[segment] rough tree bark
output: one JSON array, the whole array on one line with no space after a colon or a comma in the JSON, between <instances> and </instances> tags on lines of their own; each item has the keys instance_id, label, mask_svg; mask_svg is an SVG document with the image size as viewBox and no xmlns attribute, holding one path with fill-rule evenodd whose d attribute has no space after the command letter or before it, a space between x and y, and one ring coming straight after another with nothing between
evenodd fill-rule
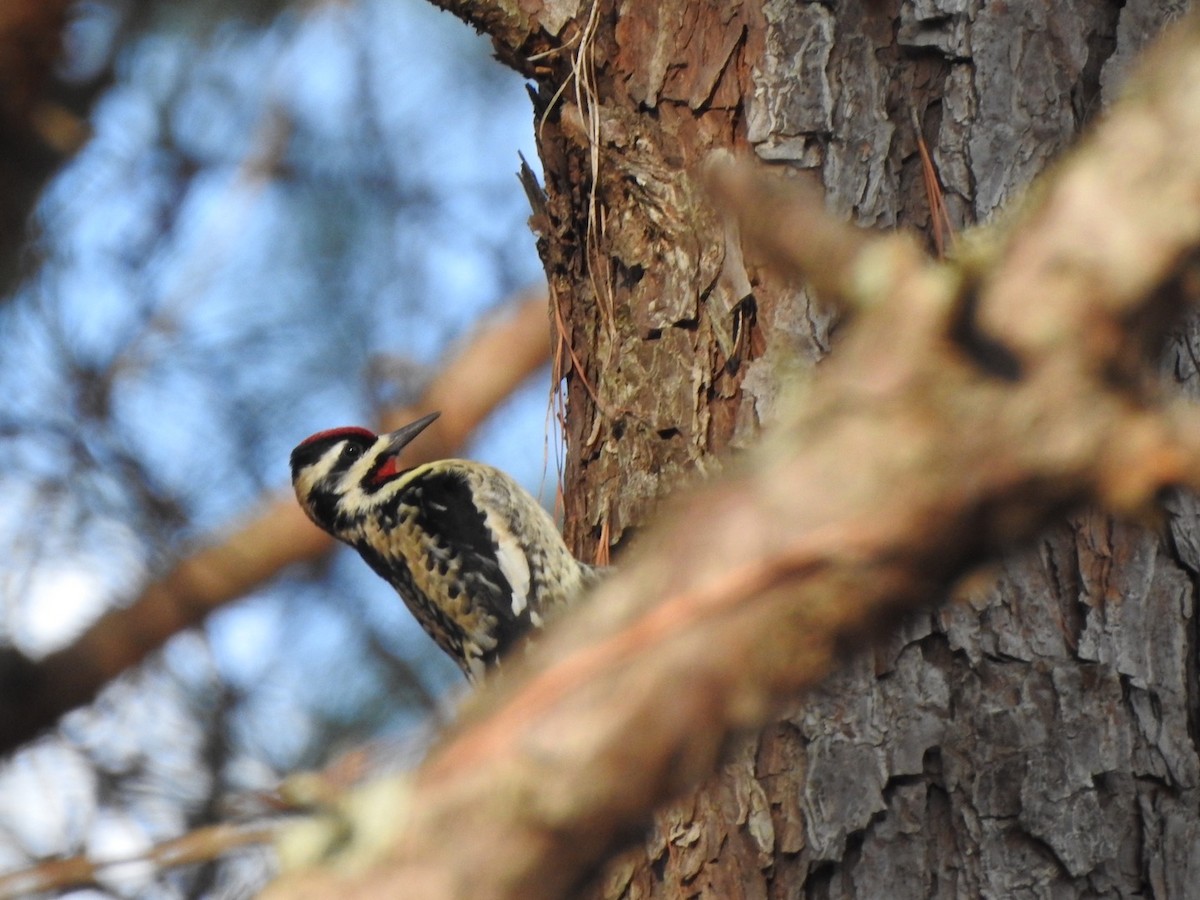
<instances>
[{"instance_id":1,"label":"rough tree bark","mask_svg":"<svg viewBox=\"0 0 1200 900\"><path fill-rule=\"evenodd\" d=\"M484 4L437 1L493 34L502 57L534 79L546 192L533 218L572 369L569 376L568 537L581 553L607 541L619 552L661 497L689 473L713 470L716 454L747 444L770 419L779 385L830 353L836 318L808 296L739 258L737 235L711 212L695 177L714 151L742 151L820 175L831 205L863 225L933 232L917 146L918 130L933 154L951 218L960 227L992 218L1059 154L1112 96L1131 57L1183 4L1081 0L1058 4L933 0L826 3L779 0ZM1200 880L1194 592L1200 561L1199 507L1189 494L1168 499L1166 528L1143 530L1088 513L1064 522L939 612L915 616L885 651L860 655L830 684L741 746L711 786L662 813L641 849L612 865L594 893L610 897L743 896L1185 896ZM1176 336L1165 368L1190 389L1198 383L1195 322Z\"/></svg>"}]
</instances>

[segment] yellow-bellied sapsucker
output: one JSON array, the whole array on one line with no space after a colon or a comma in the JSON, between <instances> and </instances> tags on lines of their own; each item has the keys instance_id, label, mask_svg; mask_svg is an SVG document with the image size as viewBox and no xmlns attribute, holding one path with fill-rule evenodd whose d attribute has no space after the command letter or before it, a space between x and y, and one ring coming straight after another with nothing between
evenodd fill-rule
<instances>
[{"instance_id":1,"label":"yellow-bellied sapsucker","mask_svg":"<svg viewBox=\"0 0 1200 900\"><path fill-rule=\"evenodd\" d=\"M398 454L439 415L434 413L389 434L377 435L363 428L337 428L312 435L295 447L290 458L293 486L301 506L316 525L356 549L373 570L393 586L424 629L474 682L523 635L570 603L596 576L597 570L578 562L568 551L550 515L508 475L488 465L457 458L401 469Z\"/></svg>"}]
</instances>

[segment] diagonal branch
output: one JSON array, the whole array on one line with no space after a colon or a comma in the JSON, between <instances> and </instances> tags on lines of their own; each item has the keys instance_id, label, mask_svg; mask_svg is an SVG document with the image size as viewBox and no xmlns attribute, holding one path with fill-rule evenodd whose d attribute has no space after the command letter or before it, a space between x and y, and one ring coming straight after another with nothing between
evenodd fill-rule
<instances>
[{"instance_id":1,"label":"diagonal branch","mask_svg":"<svg viewBox=\"0 0 1200 900\"><path fill-rule=\"evenodd\" d=\"M785 410L773 432L728 475L681 498L585 605L469 701L461 722L415 775L403 805L370 822L375 864L355 870L299 869L275 884L269 896L547 898L564 896L595 873L604 858L645 824L655 806L700 783L739 731L761 726L779 705L819 682L839 661L882 635L904 613L938 599L971 568L1029 540L1066 511L1096 500L1124 512L1145 508L1167 484L1200 485L1200 432L1195 415L1156 395L1145 349L1150 333L1140 323L1180 313L1180 271L1200 246L1200 158L1186 150L1200 144L1200 16L1192 16L1149 60L1126 100L1011 223L968 259L949 266L930 263L903 236L870 240L856 234L821 256L831 267L821 276L854 297L859 312L839 351ZM808 220L826 236L840 232L810 197L792 193L766 216L759 198L788 188L742 168L716 176L721 197L744 215L741 233L780 256L786 220ZM1126 170L1131 149L1171 162L1167 192ZM1123 242L1122 228L1153 220L1155 225ZM1106 252L1090 252L1103 229ZM815 263L795 253L804 274Z\"/></svg>"}]
</instances>

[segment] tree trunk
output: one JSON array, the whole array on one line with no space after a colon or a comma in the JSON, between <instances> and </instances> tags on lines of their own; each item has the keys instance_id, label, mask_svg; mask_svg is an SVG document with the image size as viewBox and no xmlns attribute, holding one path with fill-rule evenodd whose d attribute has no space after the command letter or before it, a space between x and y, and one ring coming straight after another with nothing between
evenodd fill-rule
<instances>
[{"instance_id":1,"label":"tree trunk","mask_svg":"<svg viewBox=\"0 0 1200 900\"><path fill-rule=\"evenodd\" d=\"M624 6L589 35L588 73L547 116L541 135L551 229L541 247L578 366L570 381L568 496L570 538L581 551L603 536L619 547L681 475L712 468L712 455L753 438L758 422L769 425L774 393L827 352L833 321L812 300L726 254L726 234L696 191L696 176L713 150L743 151L820 174L831 204L869 226L932 231L914 124L928 143L955 226L988 220L1063 150L1120 79L1121 67L1168 15L1146 3L992 4L947 1L827 5L786 1L730 8L722 2ZM1185 894L1200 878L1194 676L1193 579L1200 566L1192 498L1175 502L1170 549L1150 532L1080 515L1004 566L994 582L965 588L959 603L913 619L886 652L860 656L837 680L742 745L710 787L659 815L645 845L614 864L595 894L607 896L965 896ZM1178 374L1195 376L1188 334L1180 340Z\"/></svg>"},{"instance_id":2,"label":"tree trunk","mask_svg":"<svg viewBox=\"0 0 1200 900\"><path fill-rule=\"evenodd\" d=\"M619 552L669 489L770 425L776 395L829 352L836 319L811 298L741 258L737 233L711 210L696 177L712 155L732 150L818 174L832 205L868 227L917 229L937 244L917 139L929 146L952 222L960 228L990 219L1054 159L1113 94L1132 55L1182 4L1080 0L1057 4L938 0L820 3L791 0L607 4L547 6L531 26L477 5L455 11L492 30L502 55L534 78L545 189L534 213L568 371L567 537L580 553L608 543ZM706 789L661 813L642 847L612 864L593 892L603 897L754 896L1188 896L1200 882L1200 819L1193 589L1200 562L1196 500L1180 495L1168 501L1169 527L1158 533L1084 514L1054 530L937 612L914 617L884 651L859 656L836 680L735 749L722 773ZM1199 335L1193 323L1169 352L1170 371L1189 386L1196 384ZM568 48L544 55L548 31Z\"/></svg>"}]
</instances>

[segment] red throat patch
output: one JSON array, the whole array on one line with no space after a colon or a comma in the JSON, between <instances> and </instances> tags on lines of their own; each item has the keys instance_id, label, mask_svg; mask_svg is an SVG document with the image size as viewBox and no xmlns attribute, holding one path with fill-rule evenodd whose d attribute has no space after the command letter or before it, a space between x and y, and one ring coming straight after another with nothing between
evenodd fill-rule
<instances>
[{"instance_id":1,"label":"red throat patch","mask_svg":"<svg viewBox=\"0 0 1200 900\"><path fill-rule=\"evenodd\" d=\"M387 458L383 464L378 468L374 474L373 479L376 483L380 483L398 474L399 470L397 466L397 457L394 455Z\"/></svg>"}]
</instances>

